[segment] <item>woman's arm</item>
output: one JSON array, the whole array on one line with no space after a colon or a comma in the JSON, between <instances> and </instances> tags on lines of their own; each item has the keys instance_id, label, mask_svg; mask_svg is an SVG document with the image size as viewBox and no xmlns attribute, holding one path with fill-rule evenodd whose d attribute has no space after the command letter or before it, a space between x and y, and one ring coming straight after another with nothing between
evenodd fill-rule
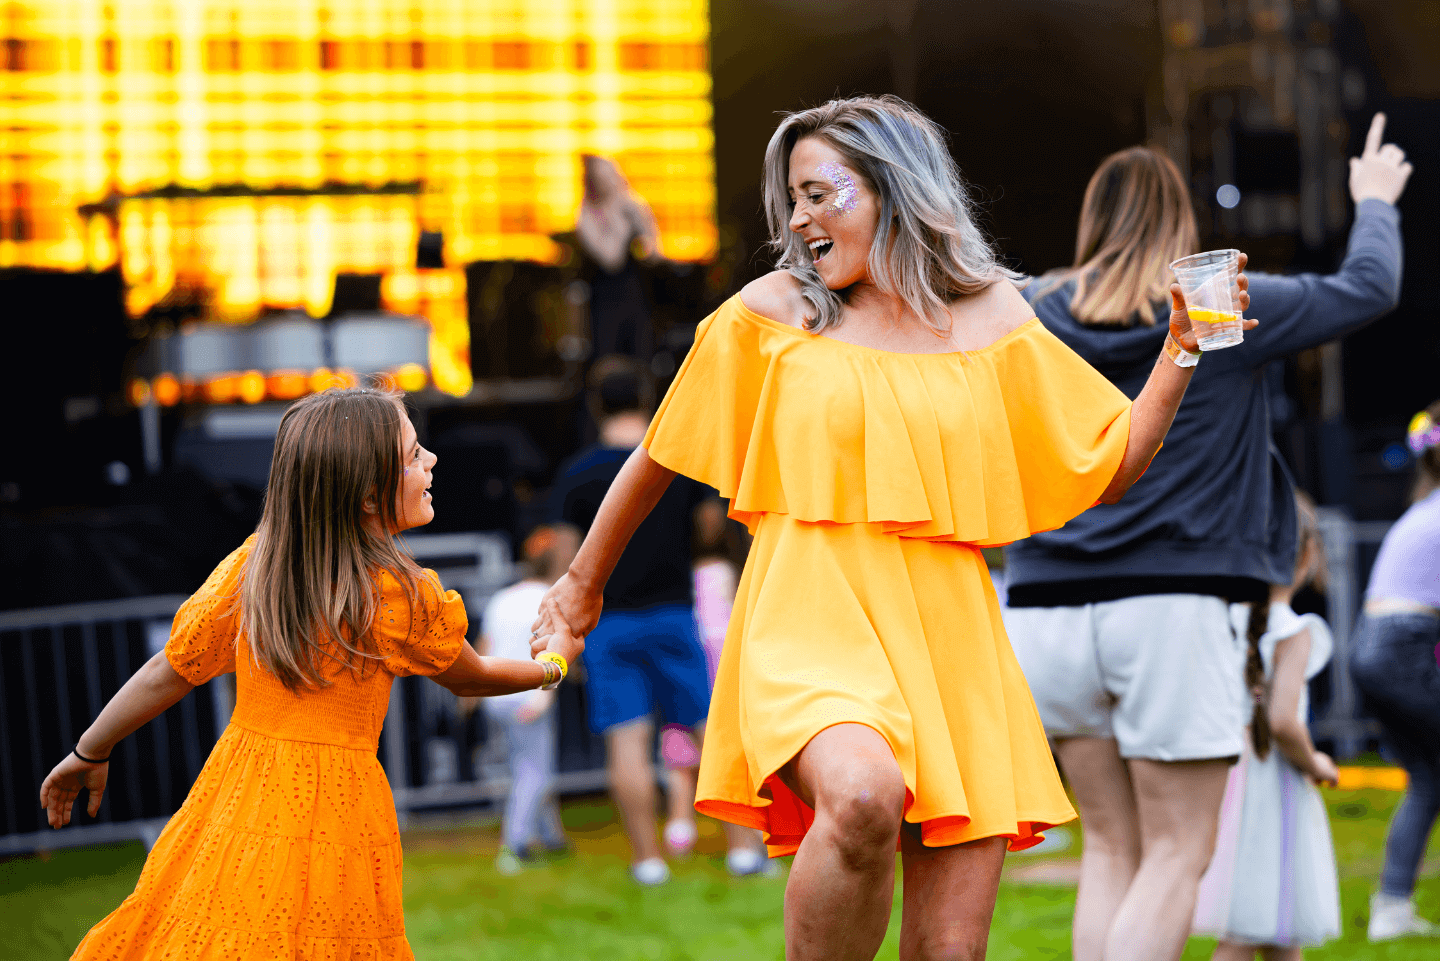
<instances>
[{"instance_id":1,"label":"woman's arm","mask_svg":"<svg viewBox=\"0 0 1440 961\"><path fill-rule=\"evenodd\" d=\"M1311 642L1310 631L1306 629L1280 641L1275 650L1273 677L1268 714L1272 738L1276 747L1294 767L1317 782L1334 785L1338 779L1338 772L1332 759L1326 754L1316 751L1306 726L1298 716L1300 695L1306 683L1305 669L1309 659Z\"/></svg>"},{"instance_id":2,"label":"woman's arm","mask_svg":"<svg viewBox=\"0 0 1440 961\"><path fill-rule=\"evenodd\" d=\"M47 812L48 823L55 829L69 823L74 802L82 788L89 791L88 813L93 817L98 813L108 776L108 756L119 742L181 700L194 687L176 672L163 651L153 656L123 685L77 742L76 750L87 757L103 761L98 764L85 763L73 753L66 756L48 775L41 787L40 804Z\"/></svg>"},{"instance_id":3,"label":"woman's arm","mask_svg":"<svg viewBox=\"0 0 1440 961\"><path fill-rule=\"evenodd\" d=\"M588 533L568 571L547 592L540 614L532 628L542 634L556 627L550 612L557 612L576 635L582 637L592 631L599 620L604 587L635 531L658 502L677 473L653 461L644 447L638 447L629 457L604 497Z\"/></svg>"},{"instance_id":4,"label":"woman's arm","mask_svg":"<svg viewBox=\"0 0 1440 961\"><path fill-rule=\"evenodd\" d=\"M1157 452L1172 423L1196 367L1179 367L1171 357L1173 344L1194 354L1199 348L1191 328L1179 285L1171 285L1172 311L1166 346L1157 360L1149 378L1132 405L1128 442L1122 461L1110 483L1099 498L1102 503L1115 504L1144 472ZM1248 279L1243 272L1248 258L1241 252L1237 305L1242 310L1249 306ZM1248 318L1243 323L1246 330L1253 329L1259 322Z\"/></svg>"}]
</instances>

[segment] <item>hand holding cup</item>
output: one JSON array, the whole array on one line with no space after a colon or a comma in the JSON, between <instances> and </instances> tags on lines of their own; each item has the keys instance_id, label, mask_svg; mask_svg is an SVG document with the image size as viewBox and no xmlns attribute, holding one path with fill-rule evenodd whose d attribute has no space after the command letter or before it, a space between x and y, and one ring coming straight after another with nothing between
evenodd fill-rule
<instances>
[{"instance_id":1,"label":"hand holding cup","mask_svg":"<svg viewBox=\"0 0 1440 961\"><path fill-rule=\"evenodd\" d=\"M1171 285L1172 305L1170 332L1176 343L1189 352L1218 349L1241 343L1243 331L1259 326L1257 320L1243 318L1243 313L1249 306L1248 279L1243 271L1249 257L1241 251L1227 250L1194 255L1174 262L1171 266L1180 282Z\"/></svg>"}]
</instances>

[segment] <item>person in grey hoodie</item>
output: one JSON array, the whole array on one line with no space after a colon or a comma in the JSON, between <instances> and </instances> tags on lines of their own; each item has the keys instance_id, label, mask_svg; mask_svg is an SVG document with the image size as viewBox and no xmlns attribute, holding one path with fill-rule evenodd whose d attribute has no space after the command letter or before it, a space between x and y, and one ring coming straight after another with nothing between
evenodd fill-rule
<instances>
[{"instance_id":1,"label":"person in grey hoodie","mask_svg":"<svg viewBox=\"0 0 1440 961\"><path fill-rule=\"evenodd\" d=\"M1383 143L1384 116L1376 115L1361 156L1350 161L1350 191L1357 208L1346 257L1335 275L1280 276L1250 273L1251 314L1261 322L1238 346L1203 354L1162 450L1121 502L1094 507L1062 528L1013 544L1006 550L1007 630L1079 806L1085 841L1072 939L1076 961L1161 961L1180 957L1188 933L1198 882L1209 862L1228 767L1242 751L1246 693L1241 688L1244 649L1231 632L1227 603L1265 599L1269 583L1286 583L1292 569L1296 527L1289 477L1273 448L1262 372L1269 362L1351 332L1394 308L1400 292L1402 251L1396 202L1412 169L1397 146ZM1083 201L1075 267L1043 277L1025 292L1042 323L1132 398L1141 390L1165 331L1168 262L1197 250L1198 237L1188 189L1175 164L1157 151L1137 146L1106 158L1090 182Z\"/></svg>"}]
</instances>

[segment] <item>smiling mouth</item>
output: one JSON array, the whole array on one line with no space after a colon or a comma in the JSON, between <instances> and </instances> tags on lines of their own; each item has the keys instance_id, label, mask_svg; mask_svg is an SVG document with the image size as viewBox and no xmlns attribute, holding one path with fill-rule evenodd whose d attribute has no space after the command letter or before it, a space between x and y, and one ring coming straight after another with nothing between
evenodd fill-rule
<instances>
[{"instance_id":1,"label":"smiling mouth","mask_svg":"<svg viewBox=\"0 0 1440 961\"><path fill-rule=\"evenodd\" d=\"M833 241L827 238L809 242L808 246L812 255L812 262L817 263L823 259L833 248Z\"/></svg>"}]
</instances>

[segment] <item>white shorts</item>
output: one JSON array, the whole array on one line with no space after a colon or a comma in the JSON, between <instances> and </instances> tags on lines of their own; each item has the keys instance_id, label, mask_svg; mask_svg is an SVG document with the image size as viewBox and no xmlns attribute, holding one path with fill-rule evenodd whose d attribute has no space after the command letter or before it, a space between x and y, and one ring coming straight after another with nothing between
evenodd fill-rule
<instances>
[{"instance_id":1,"label":"white shorts","mask_svg":"<svg viewBox=\"0 0 1440 961\"><path fill-rule=\"evenodd\" d=\"M1015 608L1004 611L1006 628L1049 737L1114 737L1122 757L1174 761L1226 758L1242 754L1246 699L1243 677L1246 642L1233 631L1227 602L1215 596L1188 594L1144 595L1075 607Z\"/></svg>"}]
</instances>

